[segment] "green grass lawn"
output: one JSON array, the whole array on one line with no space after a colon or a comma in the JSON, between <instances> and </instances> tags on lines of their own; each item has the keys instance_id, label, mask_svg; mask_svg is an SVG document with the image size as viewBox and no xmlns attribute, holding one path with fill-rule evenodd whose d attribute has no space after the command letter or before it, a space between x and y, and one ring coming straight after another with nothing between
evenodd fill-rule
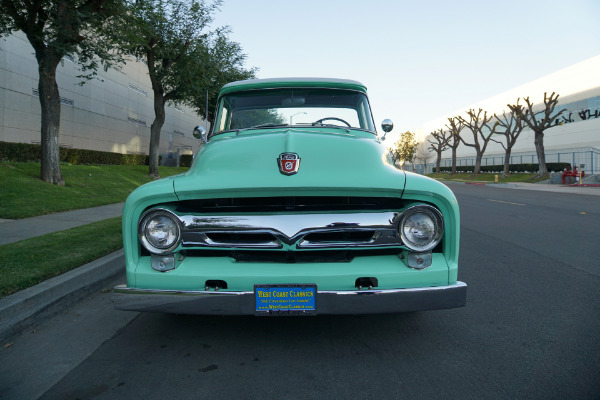
<instances>
[{"instance_id":1,"label":"green grass lawn","mask_svg":"<svg viewBox=\"0 0 600 400\"><path fill-rule=\"evenodd\" d=\"M107 165L81 165L61 164L61 169L66 185L62 186L48 184L40 180L40 163L6 162L0 162L0 218L9 219L17 219L71 210L122 202L126 199L127 195L137 187L152 180L148 175L148 166ZM160 176L164 177L184 172L189 168L165 167L159 167Z\"/></svg>"},{"instance_id":2,"label":"green grass lawn","mask_svg":"<svg viewBox=\"0 0 600 400\"><path fill-rule=\"evenodd\" d=\"M110 219L38 237L0 246L0 298L32 286L52 277L59 275L122 248L121 217Z\"/></svg>"},{"instance_id":3,"label":"green grass lawn","mask_svg":"<svg viewBox=\"0 0 600 400\"><path fill-rule=\"evenodd\" d=\"M15 219L121 202L137 187L152 180L148 175L148 166L98 165L80 165L60 164L66 185L62 187L45 183L39 179L40 171L40 163L0 162L0 218ZM16 292L68 271L117 250L122 247L121 218L118 217L59 232L0 246L0 298ZM159 171L162 177L184 172L189 168L160 167Z\"/></svg>"},{"instance_id":4,"label":"green grass lawn","mask_svg":"<svg viewBox=\"0 0 600 400\"><path fill-rule=\"evenodd\" d=\"M470 173L459 173L455 174L445 173L439 174L428 174L429 177L440 180L455 181L484 182L495 182L495 175L498 175L498 183L522 182L529 183L536 183L544 180L548 178L540 178L536 176L536 174L521 173L515 174L511 174L505 177L500 177L500 174L483 173L475 175Z\"/></svg>"}]
</instances>

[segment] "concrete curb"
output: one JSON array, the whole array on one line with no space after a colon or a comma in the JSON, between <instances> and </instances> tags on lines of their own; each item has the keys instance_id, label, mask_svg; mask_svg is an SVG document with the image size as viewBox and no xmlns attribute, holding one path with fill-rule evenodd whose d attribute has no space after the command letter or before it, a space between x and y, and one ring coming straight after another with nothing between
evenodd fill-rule
<instances>
[{"instance_id":1,"label":"concrete curb","mask_svg":"<svg viewBox=\"0 0 600 400\"><path fill-rule=\"evenodd\" d=\"M114 279L125 270L125 261L122 249L84 265L59 276L50 279L30 288L21 291L0 300L0 340L4 340L19 333L49 317L54 315L99 289L105 284Z\"/></svg>"},{"instance_id":2,"label":"concrete curb","mask_svg":"<svg viewBox=\"0 0 600 400\"><path fill-rule=\"evenodd\" d=\"M446 183L455 184L476 185L486 186L503 187L517 187L517 184L511 183L506 183L484 182L479 182L459 181L439 180L439 182L446 184Z\"/></svg>"}]
</instances>

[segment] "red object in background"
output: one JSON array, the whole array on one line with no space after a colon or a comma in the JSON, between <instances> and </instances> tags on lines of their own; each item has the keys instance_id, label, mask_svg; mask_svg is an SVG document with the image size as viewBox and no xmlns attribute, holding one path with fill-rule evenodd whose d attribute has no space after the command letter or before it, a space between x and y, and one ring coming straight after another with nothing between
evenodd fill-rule
<instances>
[{"instance_id":1,"label":"red object in background","mask_svg":"<svg viewBox=\"0 0 600 400\"><path fill-rule=\"evenodd\" d=\"M565 168L565 169L562 174L562 184L566 184L566 178L570 178L568 184L571 184L571 178L575 178L579 177L579 173L576 166L575 166L571 172L570 167ZM585 172L581 170L581 178L585 177Z\"/></svg>"}]
</instances>

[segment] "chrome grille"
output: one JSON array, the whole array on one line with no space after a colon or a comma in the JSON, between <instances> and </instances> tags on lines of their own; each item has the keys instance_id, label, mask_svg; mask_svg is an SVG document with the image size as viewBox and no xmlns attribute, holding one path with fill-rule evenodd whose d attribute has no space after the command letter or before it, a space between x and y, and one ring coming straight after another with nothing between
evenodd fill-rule
<instances>
[{"instance_id":1,"label":"chrome grille","mask_svg":"<svg viewBox=\"0 0 600 400\"><path fill-rule=\"evenodd\" d=\"M243 233L235 232L231 233L227 232L213 232L206 234L207 239L213 243L231 244L246 243L253 243L257 244L275 242L276 238L272 234L264 233Z\"/></svg>"},{"instance_id":2,"label":"chrome grille","mask_svg":"<svg viewBox=\"0 0 600 400\"><path fill-rule=\"evenodd\" d=\"M348 231L328 231L324 232L310 233L304 236L303 240L310 243L321 243L325 244L346 243L368 243L372 241L376 231L372 230L366 230L352 231L346 230Z\"/></svg>"},{"instance_id":3,"label":"chrome grille","mask_svg":"<svg viewBox=\"0 0 600 400\"><path fill-rule=\"evenodd\" d=\"M220 215L179 215L183 228L183 236L182 247L187 248L207 248L272 249L360 248L372 247L400 246L401 242L398 233L399 212L362 212L360 213L311 213L270 215L260 214Z\"/></svg>"}]
</instances>

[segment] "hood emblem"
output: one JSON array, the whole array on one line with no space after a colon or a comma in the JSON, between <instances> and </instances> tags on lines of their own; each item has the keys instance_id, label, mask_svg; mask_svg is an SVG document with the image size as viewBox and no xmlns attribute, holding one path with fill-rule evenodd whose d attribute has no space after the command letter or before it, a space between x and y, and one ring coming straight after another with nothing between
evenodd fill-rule
<instances>
[{"instance_id":1,"label":"hood emblem","mask_svg":"<svg viewBox=\"0 0 600 400\"><path fill-rule=\"evenodd\" d=\"M297 173L299 168L300 161L300 157L295 153L281 153L277 160L280 172L285 175L292 175Z\"/></svg>"}]
</instances>

